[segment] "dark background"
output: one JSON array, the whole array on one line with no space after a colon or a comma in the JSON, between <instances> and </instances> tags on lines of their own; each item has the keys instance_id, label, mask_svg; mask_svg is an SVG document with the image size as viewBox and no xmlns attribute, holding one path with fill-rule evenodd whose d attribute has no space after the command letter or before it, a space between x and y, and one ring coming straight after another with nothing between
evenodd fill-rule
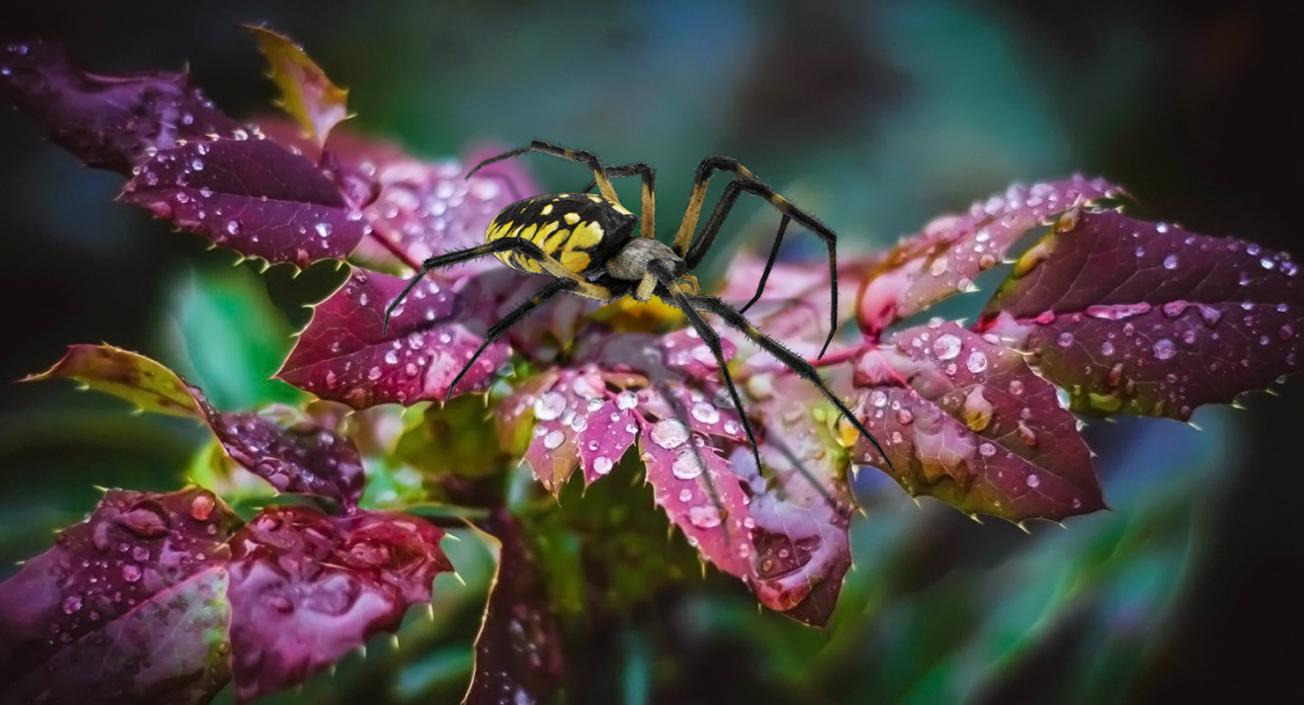
<instances>
[{"instance_id":1,"label":"dark background","mask_svg":"<svg viewBox=\"0 0 1304 705\"><path fill-rule=\"evenodd\" d=\"M262 113L273 93L256 50L237 22L264 20L297 38L339 83L350 87L356 127L393 138L425 157L453 156L478 142L522 143L533 136L585 147L614 162L646 160L657 165L662 224L683 200L692 168L707 153L730 153L806 202L844 236L844 251L880 246L1013 181L1082 172L1105 175L1138 195L1141 214L1300 253L1301 61L1298 23L1251 2L1159 7L1136 3L942 2L851 4L697 3L312 3L8 2L0 10L0 40L37 35L65 42L79 63L104 72L189 66L210 97L234 116ZM804 677L833 683L834 700L927 701L959 692L974 702L1072 701L1199 702L1304 693L1297 671L1301 628L1300 416L1304 386L1292 379L1278 397L1250 394L1246 411L1201 409L1195 419L1205 433L1165 420L1091 425L1111 512L1068 522L1070 535L1092 536L1169 515L1137 545L1173 548L1128 564L1120 603L1066 601L1055 617L1035 611L1010 618L1010 637L980 644L971 630L943 640L928 632L945 623L901 615L965 603L969 620L1005 614L1018 596L968 591L975 571L990 585L1018 579L1036 549L1072 563L1074 554L1035 546L1068 539L1025 539L1007 526L979 526L934 505L916 513L906 498L881 487L883 514L859 522L891 527L856 529L857 563L845 599L863 601L829 639L809 647L815 664ZM168 330L179 323L175 299L200 280L238 289L258 280L191 236L173 234L143 213L112 203L120 177L81 168L24 117L5 110L0 118L0 219L8 257L0 284L9 342L0 361L0 378L12 380L50 364L66 343L108 341L178 363ZM0 559L15 560L42 549L50 529L74 520L96 501L92 483L169 488L201 436L183 425L127 418L114 403L60 387L3 385L0 399ZM660 697L710 703L747 690L728 675L763 683L778 667L764 648L708 640L691 663L660 648L653 636L651 675ZM264 278L286 326L299 326L307 313L296 306L321 297L337 280L316 269L297 280L275 268ZM548 187L572 190L578 177L553 163L530 163ZM241 331L212 327L216 347L240 340ZM1009 646L1030 629L1043 633L1019 650ZM676 601L665 610L718 609ZM1140 632L1117 640L1106 627ZM1093 570L1117 568L1105 555Z\"/></svg>"}]
</instances>

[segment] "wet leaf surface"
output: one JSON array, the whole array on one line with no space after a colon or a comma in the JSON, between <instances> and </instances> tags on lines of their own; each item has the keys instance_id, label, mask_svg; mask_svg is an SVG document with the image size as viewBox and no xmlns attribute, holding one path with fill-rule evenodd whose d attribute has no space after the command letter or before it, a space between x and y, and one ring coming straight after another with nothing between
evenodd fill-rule
<instances>
[{"instance_id":1,"label":"wet leaf surface","mask_svg":"<svg viewBox=\"0 0 1304 705\"><path fill-rule=\"evenodd\" d=\"M1138 221L1114 212L1085 212L1067 221L1028 252L988 306L982 325L1034 353L1041 373L1069 390L1073 410L1097 414L1124 413L1187 419L1200 404L1232 402L1243 391L1268 388L1279 376L1300 370L1301 331L1304 327L1304 288L1289 257L1240 240L1199 235L1173 225Z\"/></svg>"},{"instance_id":2,"label":"wet leaf surface","mask_svg":"<svg viewBox=\"0 0 1304 705\"><path fill-rule=\"evenodd\" d=\"M1077 420L1057 402L1057 389L1033 372L1019 351L1003 346L996 337L979 335L950 322L901 330L889 343L867 352L856 364L856 385L862 388L857 410L869 431L881 441L898 473L895 478L911 495L931 495L967 513L988 513L1014 521L1032 518L1060 519L1105 507L1087 446L1077 430ZM886 469L881 457L860 440L855 460Z\"/></svg>"},{"instance_id":3,"label":"wet leaf surface","mask_svg":"<svg viewBox=\"0 0 1304 705\"><path fill-rule=\"evenodd\" d=\"M1046 219L1081 203L1121 194L1121 189L1102 180L1075 176L1067 180L1042 182L1029 186L1014 184L1003 193L973 203L965 213L940 216L929 223L921 233L906 238L889 253L860 289L858 317L863 330L875 336L893 322L914 314L955 293L972 290L975 277L1001 261L1008 249L1030 230Z\"/></svg>"},{"instance_id":4,"label":"wet leaf surface","mask_svg":"<svg viewBox=\"0 0 1304 705\"><path fill-rule=\"evenodd\" d=\"M367 230L361 214L351 208L334 180L310 160L258 135L253 138L195 142L160 153L143 163L119 196L120 201L148 209L158 218L172 222L178 227L202 235L217 245L230 248L247 257L257 257L272 263L291 263L301 268L321 259L342 259L356 248Z\"/></svg>"}]
</instances>

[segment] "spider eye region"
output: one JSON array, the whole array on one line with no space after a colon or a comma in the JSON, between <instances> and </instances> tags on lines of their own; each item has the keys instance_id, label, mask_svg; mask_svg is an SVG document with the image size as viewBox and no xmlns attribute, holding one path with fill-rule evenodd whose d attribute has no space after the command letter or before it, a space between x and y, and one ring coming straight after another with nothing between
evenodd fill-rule
<instances>
[{"instance_id":1,"label":"spider eye region","mask_svg":"<svg viewBox=\"0 0 1304 705\"><path fill-rule=\"evenodd\" d=\"M605 271L607 261L633 238L637 217L619 205L600 196L587 194L555 194L528 198L507 206L486 227L485 243L506 239L523 239L533 243L549 258L571 273L587 276ZM549 271L548 264L518 251L501 251L494 255L509 267L525 272L540 273Z\"/></svg>"}]
</instances>

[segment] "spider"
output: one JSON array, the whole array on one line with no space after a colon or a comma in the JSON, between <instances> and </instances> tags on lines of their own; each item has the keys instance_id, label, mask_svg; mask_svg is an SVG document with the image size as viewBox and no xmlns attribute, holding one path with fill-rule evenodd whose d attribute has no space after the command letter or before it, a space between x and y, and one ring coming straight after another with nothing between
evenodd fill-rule
<instances>
[{"instance_id":1,"label":"spider","mask_svg":"<svg viewBox=\"0 0 1304 705\"><path fill-rule=\"evenodd\" d=\"M819 220L793 205L734 158L710 156L699 163L684 215L671 247L655 239L655 170L645 163L604 166L594 154L538 141L483 160L468 172L467 179L488 164L536 151L588 166L600 195L585 192L534 196L508 205L488 224L483 245L430 257L385 311L384 324L386 331L392 313L427 272L492 254L508 267L526 272L547 274L554 279L488 329L481 345L449 385L449 395L484 350L527 315L563 291L608 303L628 295L643 303L656 296L680 309L714 356L749 441L758 469L761 465L755 434L724 358L719 336L701 314L714 314L820 390L890 464L885 450L839 397L823 382L814 366L751 324L742 314L761 297L789 222L794 220L826 242L831 283L831 325L819 355L824 356L837 327L836 235ZM783 216L754 297L738 310L717 297L700 295L696 278L690 272L702 262L739 195L753 193L773 205ZM612 177L640 176L642 184L641 219L622 206L611 182ZM699 236L695 234L710 181L715 170L734 173Z\"/></svg>"}]
</instances>

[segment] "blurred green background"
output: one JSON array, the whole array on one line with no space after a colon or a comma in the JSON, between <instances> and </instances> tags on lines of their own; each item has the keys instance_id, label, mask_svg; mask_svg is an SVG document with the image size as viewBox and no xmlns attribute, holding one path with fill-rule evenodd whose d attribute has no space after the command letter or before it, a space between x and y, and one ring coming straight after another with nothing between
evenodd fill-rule
<instances>
[{"instance_id":1,"label":"blurred green background","mask_svg":"<svg viewBox=\"0 0 1304 705\"><path fill-rule=\"evenodd\" d=\"M484 141L513 144L537 137L586 148L613 162L645 160L656 164L663 225L682 204L695 162L707 153L731 153L818 213L843 236L844 252L878 247L1013 181L1084 171L1124 183L1139 197L1141 214L1301 253L1296 198L1301 182L1298 40L1291 19L1250 3L1162 6L1133 3L746 3L186 3L6 3L0 11L0 34L62 39L82 64L106 72L189 65L210 96L235 116L264 112L273 93L256 49L236 23L263 20L297 38L350 94L356 128L391 137L424 157L448 157ZM1298 432L1304 385L1290 380L1279 397L1252 394L1247 409L1201 408L1194 428L1164 420L1125 420L1088 426L1111 510L1023 533L999 520L980 525L930 500L918 508L889 481L866 475L859 489L870 514L852 525L855 562L832 627L821 633L757 611L743 587L717 576L664 591L622 620L593 617L568 634L572 702L1008 703L1199 702L1304 695L1296 668L1304 530L1293 496L1303 466L1291 438ZM0 377L10 381L53 362L67 343L108 341L158 357L201 384L224 409L297 398L295 390L268 380L310 304L333 288L340 276L326 266L294 279L278 268L262 276L112 200L120 177L81 168L22 115L0 113L0 209L9 258L0 282L10 340L0 361ZM0 385L0 559L7 563L44 550L53 528L75 521L97 501L92 484L171 489L204 437L184 421L126 415L120 402L52 385ZM456 547L466 587L440 577L435 620L409 623L397 653L384 643L278 702L455 702L470 672L470 646L492 565L478 540ZM549 188L570 190L586 179L566 166L537 159L530 165ZM982 295L948 306L947 313L971 316Z\"/></svg>"}]
</instances>

